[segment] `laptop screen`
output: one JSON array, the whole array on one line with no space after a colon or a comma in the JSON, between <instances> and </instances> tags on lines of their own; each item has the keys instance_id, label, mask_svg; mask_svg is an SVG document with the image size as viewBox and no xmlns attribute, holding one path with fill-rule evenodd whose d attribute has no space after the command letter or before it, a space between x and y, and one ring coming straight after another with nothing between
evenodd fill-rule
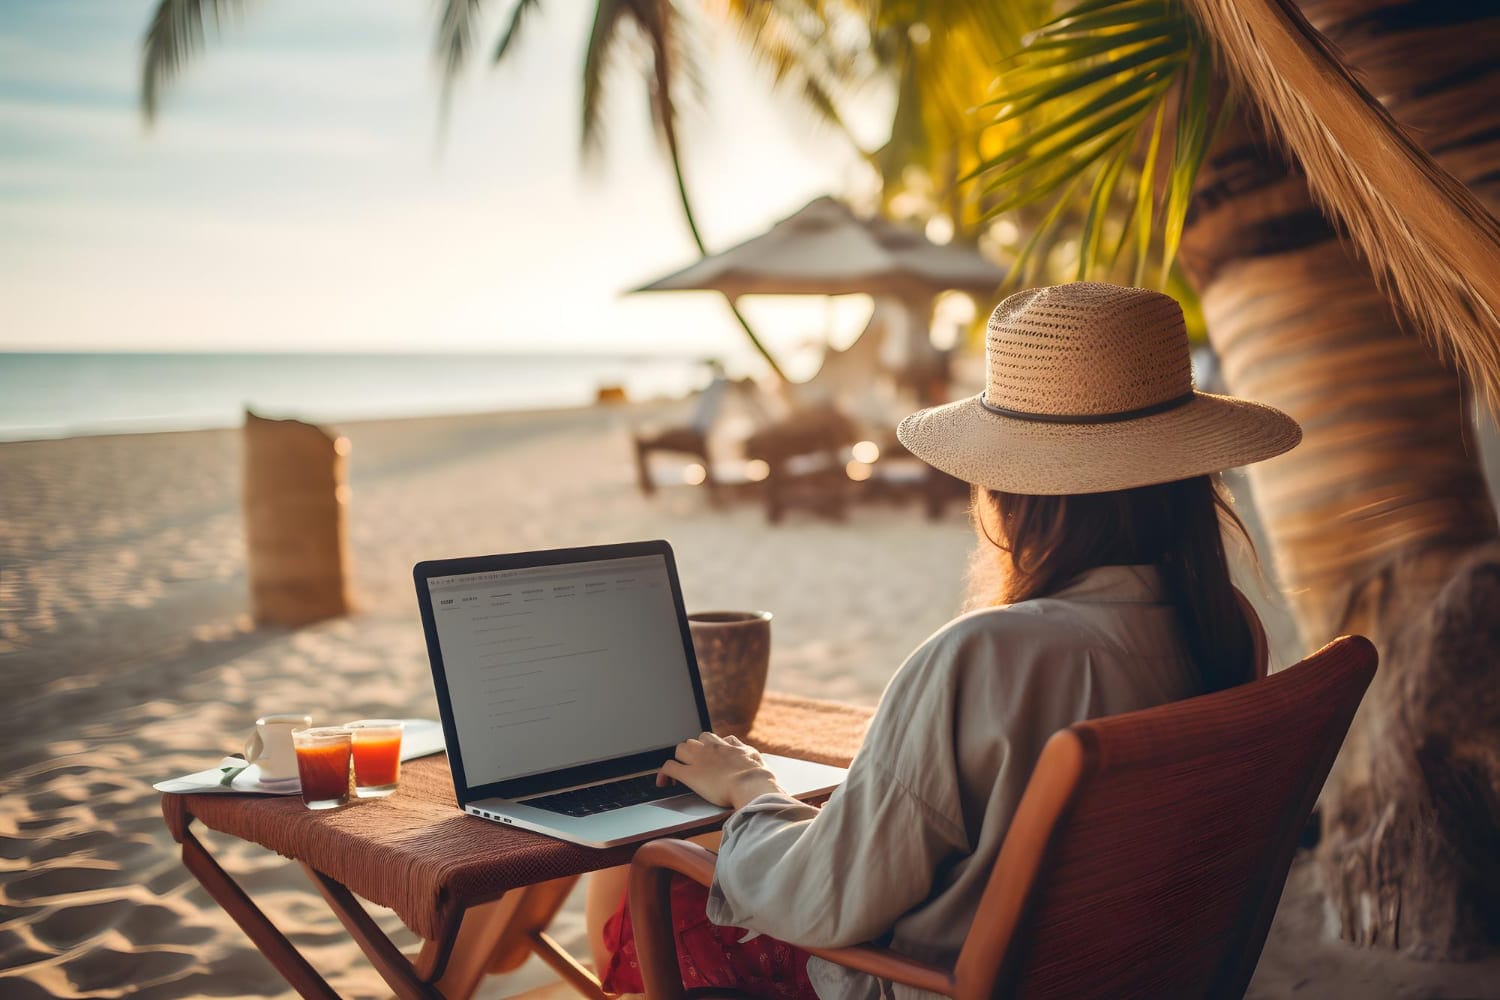
<instances>
[{"instance_id":1,"label":"laptop screen","mask_svg":"<svg viewBox=\"0 0 1500 1000\"><path fill-rule=\"evenodd\" d=\"M652 555L435 577L427 580L467 787L477 786L612 759L673 744L700 732L699 716L665 557Z\"/></svg>"}]
</instances>

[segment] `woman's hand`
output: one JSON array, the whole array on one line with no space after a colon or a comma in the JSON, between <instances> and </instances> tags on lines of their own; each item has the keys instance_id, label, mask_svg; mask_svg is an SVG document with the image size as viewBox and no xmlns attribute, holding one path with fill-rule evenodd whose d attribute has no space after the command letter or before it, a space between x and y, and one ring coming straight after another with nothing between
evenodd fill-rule
<instances>
[{"instance_id":1,"label":"woman's hand","mask_svg":"<svg viewBox=\"0 0 1500 1000\"><path fill-rule=\"evenodd\" d=\"M711 803L738 809L762 793L783 791L757 751L745 745L733 736L723 739L709 731L687 740L677 746L674 760L667 761L658 772L657 781L659 786L670 780L678 781Z\"/></svg>"}]
</instances>

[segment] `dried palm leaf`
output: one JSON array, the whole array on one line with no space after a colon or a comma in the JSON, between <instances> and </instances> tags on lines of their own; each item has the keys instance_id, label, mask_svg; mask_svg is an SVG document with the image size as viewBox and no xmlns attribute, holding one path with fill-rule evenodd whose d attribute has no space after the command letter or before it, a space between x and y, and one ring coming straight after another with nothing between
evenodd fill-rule
<instances>
[{"instance_id":1,"label":"dried palm leaf","mask_svg":"<svg viewBox=\"0 0 1500 1000\"><path fill-rule=\"evenodd\" d=\"M1270 132L1299 164L1320 207L1341 225L1391 297L1419 330L1455 361L1500 410L1500 225L1476 196L1432 159L1357 80L1327 40L1311 27L1291 0L1186 0L1189 11L1213 40L1238 91L1256 107Z\"/></svg>"}]
</instances>

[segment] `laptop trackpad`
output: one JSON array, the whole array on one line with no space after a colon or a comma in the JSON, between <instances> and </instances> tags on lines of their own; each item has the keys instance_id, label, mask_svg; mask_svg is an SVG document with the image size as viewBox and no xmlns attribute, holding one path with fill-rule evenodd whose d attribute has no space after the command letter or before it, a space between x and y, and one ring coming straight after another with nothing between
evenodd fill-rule
<instances>
[{"instance_id":1,"label":"laptop trackpad","mask_svg":"<svg viewBox=\"0 0 1500 1000\"><path fill-rule=\"evenodd\" d=\"M730 811L722 807L716 806L695 795L688 794L668 799L661 800L651 803L652 807L688 818L709 817Z\"/></svg>"}]
</instances>

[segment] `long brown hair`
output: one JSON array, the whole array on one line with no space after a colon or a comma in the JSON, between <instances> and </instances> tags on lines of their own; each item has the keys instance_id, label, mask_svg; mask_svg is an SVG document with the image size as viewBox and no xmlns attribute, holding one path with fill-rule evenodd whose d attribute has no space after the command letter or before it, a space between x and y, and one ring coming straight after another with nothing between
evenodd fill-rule
<instances>
[{"instance_id":1,"label":"long brown hair","mask_svg":"<svg viewBox=\"0 0 1500 1000\"><path fill-rule=\"evenodd\" d=\"M1001 553L1004 562L997 591L990 603L1014 603L1055 593L1088 569L1110 565L1153 565L1159 568L1168 600L1176 607L1191 658L1199 671L1203 692L1220 690L1252 679L1256 671L1252 633L1231 580L1223 535L1223 529L1236 530L1249 547L1248 533L1213 476L1201 476L1167 483L1105 493L1041 496L975 489L975 513L978 528ZM999 538L990 537L989 523L997 525Z\"/></svg>"}]
</instances>

